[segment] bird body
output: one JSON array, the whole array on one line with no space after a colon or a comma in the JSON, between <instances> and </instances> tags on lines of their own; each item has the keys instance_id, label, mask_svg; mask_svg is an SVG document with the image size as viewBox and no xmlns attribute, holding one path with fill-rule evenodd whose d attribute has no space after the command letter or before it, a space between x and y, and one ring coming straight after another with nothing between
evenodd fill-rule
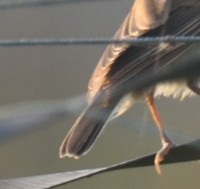
<instances>
[{"instance_id":1,"label":"bird body","mask_svg":"<svg viewBox=\"0 0 200 189\"><path fill-rule=\"evenodd\" d=\"M153 44L149 46L130 44L112 44L107 47L100 60L90 80L88 88L88 107L84 110L71 129L61 145L60 152L60 157L68 156L76 158L87 153L94 143L96 139L111 119L122 114L138 100L144 99L148 96L158 97L162 95L168 97L170 96L181 99L196 94L188 86L188 82L189 78L179 80L167 81L163 83L159 83L151 88L147 88L136 91L129 89L123 91L117 96L114 91L119 91L121 86L128 82L141 77L148 72L154 72L158 69L172 63L184 53L194 46L191 44L176 44L162 43L158 45ZM119 39L125 39L143 37L154 37L162 35L200 35L200 11L199 0L135 0L133 7L116 33L114 38ZM160 124L159 120L156 118L159 123Z\"/></svg>"}]
</instances>

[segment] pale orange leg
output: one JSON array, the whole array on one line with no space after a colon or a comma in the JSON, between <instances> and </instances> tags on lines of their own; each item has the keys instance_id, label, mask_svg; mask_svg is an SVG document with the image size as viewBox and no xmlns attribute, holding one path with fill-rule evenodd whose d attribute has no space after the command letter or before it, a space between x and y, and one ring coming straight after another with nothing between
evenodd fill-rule
<instances>
[{"instance_id":1,"label":"pale orange leg","mask_svg":"<svg viewBox=\"0 0 200 189\"><path fill-rule=\"evenodd\" d=\"M175 146L171 140L170 140L165 131L164 127L162 123L157 109L155 104L154 99L152 95L150 95L146 97L146 100L148 105L153 118L159 130L162 144L162 148L157 152L154 162L156 170L160 175L161 173L160 163L164 160L165 157L169 152L171 148L171 147Z\"/></svg>"}]
</instances>

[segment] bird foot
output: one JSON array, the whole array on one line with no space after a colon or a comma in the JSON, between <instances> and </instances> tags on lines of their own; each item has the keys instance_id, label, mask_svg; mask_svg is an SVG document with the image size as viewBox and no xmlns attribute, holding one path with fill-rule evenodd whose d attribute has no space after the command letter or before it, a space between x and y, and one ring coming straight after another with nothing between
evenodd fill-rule
<instances>
[{"instance_id":1,"label":"bird foot","mask_svg":"<svg viewBox=\"0 0 200 189\"><path fill-rule=\"evenodd\" d=\"M175 146L177 146L170 140L164 140L166 141L162 141L162 147L157 153L155 157L154 162L156 170L156 172L160 175L162 173L161 169L160 164L165 158L165 156L169 153L171 148Z\"/></svg>"}]
</instances>

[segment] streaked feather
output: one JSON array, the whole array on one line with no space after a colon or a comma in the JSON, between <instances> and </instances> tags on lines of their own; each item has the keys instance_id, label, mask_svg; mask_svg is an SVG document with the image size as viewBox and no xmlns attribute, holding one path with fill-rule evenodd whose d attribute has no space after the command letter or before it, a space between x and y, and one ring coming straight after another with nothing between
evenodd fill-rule
<instances>
[{"instance_id":1,"label":"streaked feather","mask_svg":"<svg viewBox=\"0 0 200 189\"><path fill-rule=\"evenodd\" d=\"M60 150L60 156L77 157L84 154L90 149L97 138L110 119L121 114L127 110L134 101L147 95L150 91L154 90L155 96L171 96L181 98L192 95L192 92L187 87L186 80L180 81L171 81L164 83L160 83L152 89L144 89L141 91L123 91L118 95L112 94L115 88L119 89L127 82L133 81L135 79L142 78L147 71L153 74L156 70L164 67L168 64L172 64L179 57L194 46L190 44L162 44L157 45L143 46L123 44L113 44L108 46L100 60L93 74L89 83L88 98L88 106L75 123L62 143ZM199 0L136 0L130 12L114 37L120 39L146 36L150 37L164 35L200 35L200 13Z\"/></svg>"}]
</instances>

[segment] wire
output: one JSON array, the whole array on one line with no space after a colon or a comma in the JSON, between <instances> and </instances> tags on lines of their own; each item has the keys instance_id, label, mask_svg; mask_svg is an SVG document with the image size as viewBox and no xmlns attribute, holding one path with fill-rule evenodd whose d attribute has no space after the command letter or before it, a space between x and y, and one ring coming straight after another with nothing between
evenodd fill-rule
<instances>
[{"instance_id":1,"label":"wire","mask_svg":"<svg viewBox=\"0 0 200 189\"><path fill-rule=\"evenodd\" d=\"M141 38L125 39L120 40L116 39L108 38L82 38L78 39L74 38L60 38L56 39L52 38L40 39L24 39L26 38L18 39L0 39L0 46L3 47L24 46L44 46L73 45L101 45L114 43L119 44L119 43L138 44L147 44L168 43L199 43L200 41L200 36L165 36L163 37L145 37Z\"/></svg>"},{"instance_id":2,"label":"wire","mask_svg":"<svg viewBox=\"0 0 200 189\"><path fill-rule=\"evenodd\" d=\"M68 3L77 3L89 1L95 2L93 1L101 1L99 0L31 0L27 1L17 0L19 1L12 2L8 2L6 1L0 2L0 10L2 10L13 9L18 8L33 7L46 6L58 5Z\"/></svg>"}]
</instances>

